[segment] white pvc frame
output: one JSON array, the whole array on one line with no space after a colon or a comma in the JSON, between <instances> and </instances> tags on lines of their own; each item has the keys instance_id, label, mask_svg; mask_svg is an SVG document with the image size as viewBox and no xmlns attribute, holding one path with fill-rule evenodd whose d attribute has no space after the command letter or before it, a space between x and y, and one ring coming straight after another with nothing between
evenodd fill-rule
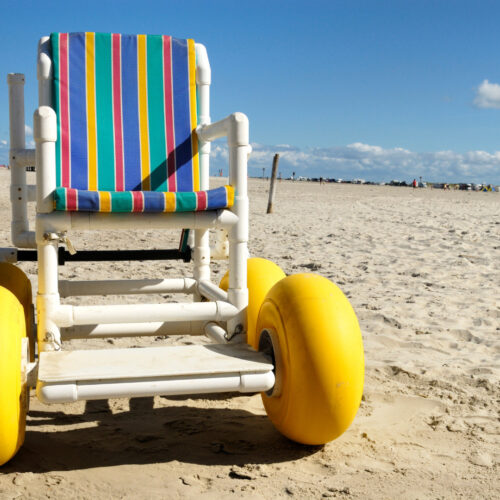
<instances>
[{"instance_id":1,"label":"white pvc frame","mask_svg":"<svg viewBox=\"0 0 500 500\"><path fill-rule=\"evenodd\" d=\"M229 209L205 212L160 214L113 214L58 212L53 211L53 193L56 187L55 168L55 144L57 137L56 115L52 107L52 66L49 37L44 37L39 41L37 73L39 92L39 106L34 115L35 152L25 149L24 126L24 75L10 74L9 82L12 184L11 191L13 220L12 225L12 239L16 247L38 249L38 292L37 297L38 329L37 333L39 353L61 350L63 338L81 338L178 333L198 335L204 333L217 342L223 343L246 332L248 231L247 160L250 151L248 119L243 113L235 113L215 123L210 122L209 90L211 82L211 71L205 47L196 43L196 79L199 108L199 125L196 131L199 141L200 169L200 186L203 191L209 189L209 166L210 142L225 135L229 149L229 184L235 188L234 206ZM71 282L58 280L58 246L69 230L132 229L140 226L159 229L184 228L194 229L194 269L192 278L147 280L126 280ZM194 304L162 304L75 306L61 304L61 297L92 294L161 293L165 291L191 293L194 297ZM218 235L228 234L229 286L226 293L210 281L210 259L209 229L221 229ZM257 390L268 390L275 381L268 368L264 373L246 374L246 386ZM28 201L36 201L36 226L34 232L29 230L26 205ZM56 401L57 385L52 388L39 382L37 391L44 401L50 402L52 390ZM209 392L220 390L220 381L210 385L205 376L201 383L193 382L190 386ZM36 186L26 186L25 167L36 163ZM107 392L88 390L89 397L113 397L112 382ZM225 255L228 246L220 239L216 245L218 257ZM126 395L126 385L121 384L115 395ZM13 256L4 249L0 256L14 260ZM175 381L170 380L167 385L174 384L173 393L179 393ZM241 382L230 383L230 390L235 390ZM182 381L183 393L189 393ZM209 302L200 302L202 297L208 298ZM143 386L140 393L149 393ZM138 394L131 389L130 395Z\"/></svg>"}]
</instances>

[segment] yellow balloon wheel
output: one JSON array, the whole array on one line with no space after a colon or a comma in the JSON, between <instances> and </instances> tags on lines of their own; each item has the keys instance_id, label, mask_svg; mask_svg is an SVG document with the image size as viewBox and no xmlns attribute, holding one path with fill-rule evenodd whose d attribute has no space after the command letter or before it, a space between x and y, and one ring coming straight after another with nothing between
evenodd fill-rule
<instances>
[{"instance_id":1,"label":"yellow balloon wheel","mask_svg":"<svg viewBox=\"0 0 500 500\"><path fill-rule=\"evenodd\" d=\"M270 393L261 393L267 414L277 429L288 438L304 444L317 445L326 443L338 437L349 427L359 407L363 391L364 371L364 357L362 339L358 322L350 303L338 287L325 278L312 274L296 274L279 281L268 293L261 307L257 322L257 330L260 334L260 350L268 350L273 345L276 371L276 386Z\"/></svg>"},{"instance_id":2,"label":"yellow balloon wheel","mask_svg":"<svg viewBox=\"0 0 500 500\"><path fill-rule=\"evenodd\" d=\"M26 335L29 339L30 361L33 362L35 357L35 342L34 321L34 310L33 306L31 282L25 273L13 264L2 262L0 265L0 286L10 290L17 298L21 304L24 310L26 329Z\"/></svg>"},{"instance_id":3,"label":"yellow balloon wheel","mask_svg":"<svg viewBox=\"0 0 500 500\"><path fill-rule=\"evenodd\" d=\"M265 298L268 292L275 284L286 276L280 267L271 261L261 258L251 258L247 260L247 284L249 295L249 301L247 311L247 343L256 349L258 346L258 339L256 327L257 319L261 305ZM226 273L220 283L219 287L227 291L229 284L229 274Z\"/></svg>"},{"instance_id":4,"label":"yellow balloon wheel","mask_svg":"<svg viewBox=\"0 0 500 500\"><path fill-rule=\"evenodd\" d=\"M0 465L4 464L14 456L24 441L28 391L27 385L22 372L22 358L26 354L24 361L27 362L27 353L22 352L27 346L21 340L26 337L26 324L24 308L14 293L0 285Z\"/></svg>"}]
</instances>

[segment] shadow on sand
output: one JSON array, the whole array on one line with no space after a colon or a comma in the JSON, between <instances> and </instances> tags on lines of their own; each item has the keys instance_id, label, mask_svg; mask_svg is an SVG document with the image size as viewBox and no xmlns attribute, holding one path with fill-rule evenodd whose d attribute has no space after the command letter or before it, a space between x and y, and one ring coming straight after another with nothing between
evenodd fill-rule
<instances>
[{"instance_id":1,"label":"shadow on sand","mask_svg":"<svg viewBox=\"0 0 500 500\"><path fill-rule=\"evenodd\" d=\"M321 447L300 445L286 439L277 432L267 417L239 409L191 407L187 405L153 408L153 398L135 398L130 401L130 411L112 415L107 401L87 401L84 414L71 414L55 411L30 410L28 419L25 443L13 460L2 468L2 472L41 472L83 469L130 464L148 464L175 461L204 465L234 465L276 463L297 459L317 452ZM51 426L50 430L41 427Z\"/></svg>"}]
</instances>

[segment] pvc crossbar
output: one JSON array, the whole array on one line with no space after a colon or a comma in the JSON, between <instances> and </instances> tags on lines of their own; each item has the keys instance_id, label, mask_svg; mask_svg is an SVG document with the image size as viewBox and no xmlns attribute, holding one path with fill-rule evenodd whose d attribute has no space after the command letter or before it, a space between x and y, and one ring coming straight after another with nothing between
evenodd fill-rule
<instances>
[{"instance_id":1,"label":"pvc crossbar","mask_svg":"<svg viewBox=\"0 0 500 500\"><path fill-rule=\"evenodd\" d=\"M112 337L117 338L125 337L146 336L179 335L203 335L205 332L205 327L206 321L176 321L172 322L123 323L109 324L77 325L61 329L61 337L63 340L76 339L99 338L108 338Z\"/></svg>"},{"instance_id":2,"label":"pvc crossbar","mask_svg":"<svg viewBox=\"0 0 500 500\"><path fill-rule=\"evenodd\" d=\"M159 395L168 396L176 395L233 392L252 393L269 391L274 386L275 377L272 371L261 373L221 374L191 377L152 378L147 380L128 379L122 380L98 382L92 381L81 381L69 383L52 383L38 382L37 389L37 396L43 403L65 403L83 400L94 400L125 397L143 397Z\"/></svg>"},{"instance_id":3,"label":"pvc crossbar","mask_svg":"<svg viewBox=\"0 0 500 500\"><path fill-rule=\"evenodd\" d=\"M68 327L78 325L85 325L119 323L173 322L178 321L228 321L239 313L236 307L227 302L217 301L215 302L159 304L134 304L83 306L59 305L53 312L53 318L56 325L60 327Z\"/></svg>"},{"instance_id":4,"label":"pvc crossbar","mask_svg":"<svg viewBox=\"0 0 500 500\"><path fill-rule=\"evenodd\" d=\"M200 294L209 299L216 301L228 301L228 293L207 280L203 280L198 283L197 287Z\"/></svg>"},{"instance_id":5,"label":"pvc crossbar","mask_svg":"<svg viewBox=\"0 0 500 500\"><path fill-rule=\"evenodd\" d=\"M217 211L172 213L167 214L161 213L111 213L71 212L54 212L42 214L38 214L37 218L42 230L56 232L65 231L69 229L88 231L95 230L112 230L135 229L139 227L143 230L152 229L180 229L184 228L205 229L220 227L228 229L238 222L238 216L228 210L215 210Z\"/></svg>"},{"instance_id":6,"label":"pvc crossbar","mask_svg":"<svg viewBox=\"0 0 500 500\"><path fill-rule=\"evenodd\" d=\"M61 297L77 296L108 295L142 294L181 293L194 293L196 285L196 280L189 278L181 278L177 279L154 279L132 280L109 280L79 281L59 280L59 290Z\"/></svg>"},{"instance_id":7,"label":"pvc crossbar","mask_svg":"<svg viewBox=\"0 0 500 500\"><path fill-rule=\"evenodd\" d=\"M18 167L30 167L35 166L36 162L36 158L35 149L10 149L10 156L12 161L15 162ZM24 94L22 97L24 98Z\"/></svg>"}]
</instances>

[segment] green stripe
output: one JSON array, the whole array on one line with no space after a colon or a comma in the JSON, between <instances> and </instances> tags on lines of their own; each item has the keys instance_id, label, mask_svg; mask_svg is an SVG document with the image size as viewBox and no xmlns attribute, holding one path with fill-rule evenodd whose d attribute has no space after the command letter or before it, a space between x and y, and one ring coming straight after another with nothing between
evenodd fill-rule
<instances>
[{"instance_id":1,"label":"green stripe","mask_svg":"<svg viewBox=\"0 0 500 500\"><path fill-rule=\"evenodd\" d=\"M60 186L61 182L61 168L60 147L61 143L60 138L60 115L59 111L60 107L60 91L59 64L54 62L53 67L53 107L57 117L57 131L56 154L56 186ZM56 33L51 33L51 45L53 54L52 56L55 61L59 54L59 35Z\"/></svg>"},{"instance_id":2,"label":"green stripe","mask_svg":"<svg viewBox=\"0 0 500 500\"><path fill-rule=\"evenodd\" d=\"M63 211L66 210L66 188L62 188L58 187L54 192L55 209Z\"/></svg>"},{"instance_id":3,"label":"green stripe","mask_svg":"<svg viewBox=\"0 0 500 500\"><path fill-rule=\"evenodd\" d=\"M191 212L196 210L196 196L195 192L176 192L176 212Z\"/></svg>"},{"instance_id":4,"label":"green stripe","mask_svg":"<svg viewBox=\"0 0 500 500\"><path fill-rule=\"evenodd\" d=\"M167 179L165 128L163 77L163 60L162 37L157 35L147 35L147 77L148 99L148 121L150 152L151 191L167 191Z\"/></svg>"},{"instance_id":5,"label":"green stripe","mask_svg":"<svg viewBox=\"0 0 500 500\"><path fill-rule=\"evenodd\" d=\"M128 191L122 192L115 192L111 193L111 212L132 212L133 208L133 203L132 192Z\"/></svg>"},{"instance_id":6,"label":"green stripe","mask_svg":"<svg viewBox=\"0 0 500 500\"><path fill-rule=\"evenodd\" d=\"M98 190L112 191L115 189L114 148L114 135L113 120L112 97L112 75L111 34L107 33L100 33L95 35L95 61L96 95L97 133L98 183Z\"/></svg>"}]
</instances>

